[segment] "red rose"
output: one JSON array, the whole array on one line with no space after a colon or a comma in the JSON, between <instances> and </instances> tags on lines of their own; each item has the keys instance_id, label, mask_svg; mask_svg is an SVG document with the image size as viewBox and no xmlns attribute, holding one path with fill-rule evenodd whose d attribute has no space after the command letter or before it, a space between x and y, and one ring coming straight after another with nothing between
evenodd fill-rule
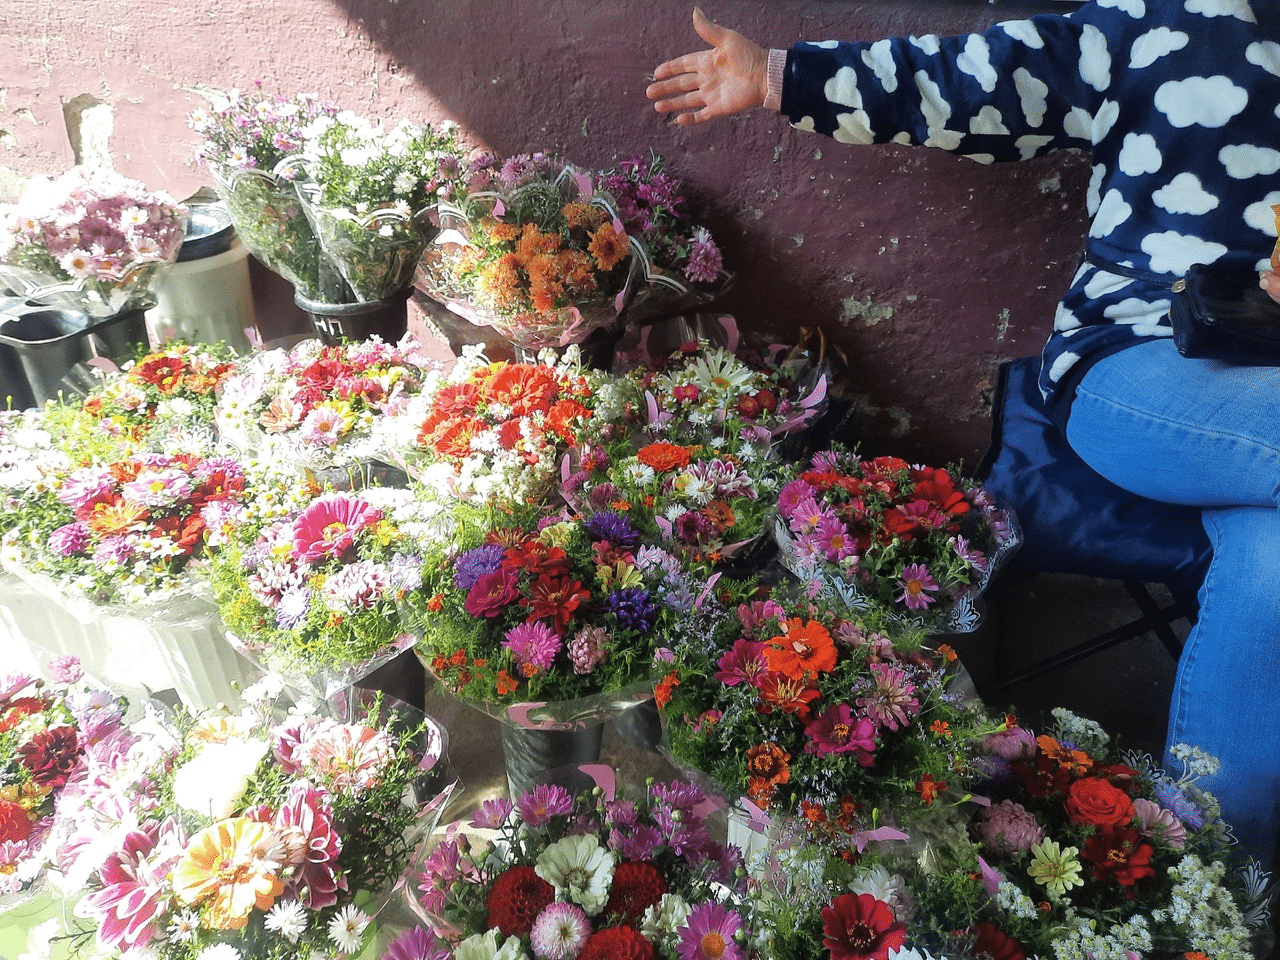
<instances>
[{"instance_id":1,"label":"red rose","mask_svg":"<svg viewBox=\"0 0 1280 960\"><path fill-rule=\"evenodd\" d=\"M1065 808L1072 821L1080 824L1096 826L1123 826L1131 823L1135 815L1133 805L1128 795L1104 779L1090 777L1072 782L1066 791Z\"/></svg>"},{"instance_id":2,"label":"red rose","mask_svg":"<svg viewBox=\"0 0 1280 960\"><path fill-rule=\"evenodd\" d=\"M6 800L0 800L0 843L25 841L29 838L32 827L32 822L23 808L17 804Z\"/></svg>"}]
</instances>

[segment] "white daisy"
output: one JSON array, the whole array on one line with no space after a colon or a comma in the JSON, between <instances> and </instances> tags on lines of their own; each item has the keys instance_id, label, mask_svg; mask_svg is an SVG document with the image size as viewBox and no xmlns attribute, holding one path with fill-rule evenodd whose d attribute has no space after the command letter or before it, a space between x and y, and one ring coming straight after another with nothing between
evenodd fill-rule
<instances>
[{"instance_id":1,"label":"white daisy","mask_svg":"<svg viewBox=\"0 0 1280 960\"><path fill-rule=\"evenodd\" d=\"M277 933L285 938L291 943L296 943L305 931L308 924L307 910L299 901L277 902L264 917L264 926L267 930Z\"/></svg>"},{"instance_id":2,"label":"white daisy","mask_svg":"<svg viewBox=\"0 0 1280 960\"><path fill-rule=\"evenodd\" d=\"M329 920L328 931L330 940L341 950L348 953L354 953L360 950L363 945L364 932L372 918L352 904L348 904Z\"/></svg>"},{"instance_id":3,"label":"white daisy","mask_svg":"<svg viewBox=\"0 0 1280 960\"><path fill-rule=\"evenodd\" d=\"M597 916L607 903L615 866L615 859L611 851L601 847L595 834L566 837L548 846L539 856L535 866L536 873L554 887L558 899L564 897L579 904L589 916Z\"/></svg>"}]
</instances>

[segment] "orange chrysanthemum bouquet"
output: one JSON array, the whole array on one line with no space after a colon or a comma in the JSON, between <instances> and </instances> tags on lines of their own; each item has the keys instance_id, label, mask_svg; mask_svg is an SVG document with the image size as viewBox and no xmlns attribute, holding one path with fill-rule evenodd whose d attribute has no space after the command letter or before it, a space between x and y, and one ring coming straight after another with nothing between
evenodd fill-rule
<instances>
[{"instance_id":1,"label":"orange chrysanthemum bouquet","mask_svg":"<svg viewBox=\"0 0 1280 960\"><path fill-rule=\"evenodd\" d=\"M430 295L473 324L492 327L518 347L532 350L580 343L598 329L616 327L633 285L634 249L609 197L596 189L590 177L543 154L517 156L502 162L489 156L474 164L466 188L456 201L439 203L442 232L419 265L420 280Z\"/></svg>"}]
</instances>

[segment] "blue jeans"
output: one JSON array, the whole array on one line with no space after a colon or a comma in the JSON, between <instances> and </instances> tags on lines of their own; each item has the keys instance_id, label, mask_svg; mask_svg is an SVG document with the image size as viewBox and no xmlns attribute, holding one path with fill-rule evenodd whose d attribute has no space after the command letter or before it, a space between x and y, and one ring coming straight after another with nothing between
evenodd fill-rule
<instances>
[{"instance_id":1,"label":"blue jeans","mask_svg":"<svg viewBox=\"0 0 1280 960\"><path fill-rule=\"evenodd\" d=\"M1220 772L1200 784L1214 794L1243 849L1268 870L1275 856L1280 819L1280 419L1280 368L1235 366L1181 357L1170 340L1137 344L1097 363L1081 381L1067 426L1068 441L1096 471L1122 487L1154 499L1203 507L1203 523L1213 547L1213 559L1200 593L1201 613L1180 658L1169 713L1168 747L1181 742L1198 747L1220 759Z\"/></svg>"}]
</instances>

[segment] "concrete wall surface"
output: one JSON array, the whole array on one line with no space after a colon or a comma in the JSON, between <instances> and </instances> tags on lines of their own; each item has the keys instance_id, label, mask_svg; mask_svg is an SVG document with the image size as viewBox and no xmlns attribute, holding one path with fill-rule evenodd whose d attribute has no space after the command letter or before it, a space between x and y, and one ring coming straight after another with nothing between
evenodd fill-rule
<instances>
[{"instance_id":1,"label":"concrete wall surface","mask_svg":"<svg viewBox=\"0 0 1280 960\"><path fill-rule=\"evenodd\" d=\"M686 184L739 280L721 305L749 331L791 342L800 326L820 330L847 358L850 387L865 406L866 450L940 462L963 457L972 465L986 443L989 393L999 360L1039 351L1082 244L1088 163L1076 152L1019 164L985 166L933 150L896 146L852 147L790 129L783 118L762 111L690 129L656 115L644 97L647 76L658 62L704 46L691 29L692 0L315 0L88 0L66 7L46 0L6 0L0 23L0 175L0 197L24 176L57 173L78 160L104 164L182 198L210 180L192 160L197 140L184 121L210 88L246 87L259 80L270 93L313 92L366 115L427 121L457 120L469 145L509 154L543 149L590 168L653 149ZM703 0L707 16L772 47L798 40L962 32L1047 10L1071 10L1068 3L960 0Z\"/></svg>"}]
</instances>

